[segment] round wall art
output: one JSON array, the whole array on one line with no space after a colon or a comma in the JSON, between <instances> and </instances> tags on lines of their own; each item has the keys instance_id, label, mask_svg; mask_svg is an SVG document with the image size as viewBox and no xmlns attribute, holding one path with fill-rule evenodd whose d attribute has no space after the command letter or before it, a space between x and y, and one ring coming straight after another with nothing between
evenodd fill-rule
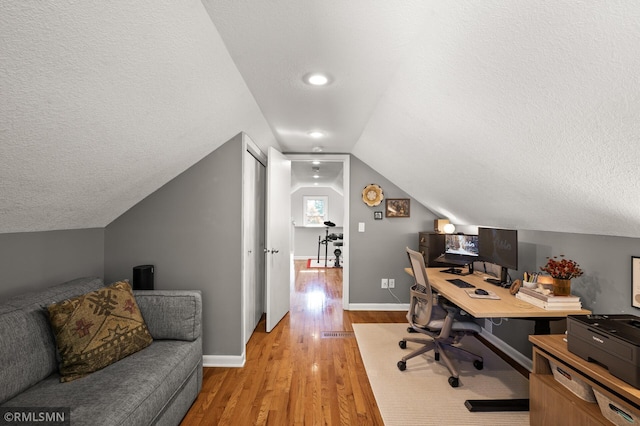
<instances>
[{"instance_id":1,"label":"round wall art","mask_svg":"<svg viewBox=\"0 0 640 426\"><path fill-rule=\"evenodd\" d=\"M364 203L371 207L377 206L381 203L384 198L383 191L379 185L375 184L369 184L363 189L362 194L362 198Z\"/></svg>"}]
</instances>

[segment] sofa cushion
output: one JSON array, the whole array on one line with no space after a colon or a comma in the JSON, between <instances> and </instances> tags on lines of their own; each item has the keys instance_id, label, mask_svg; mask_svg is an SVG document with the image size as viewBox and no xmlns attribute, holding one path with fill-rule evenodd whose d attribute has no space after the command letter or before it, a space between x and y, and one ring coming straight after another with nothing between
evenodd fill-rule
<instances>
[{"instance_id":1,"label":"sofa cushion","mask_svg":"<svg viewBox=\"0 0 640 426\"><path fill-rule=\"evenodd\" d=\"M95 291L48 306L49 316L56 339L56 343L60 357L59 369L62 382L71 381L103 368L148 346L152 340L128 282L121 281Z\"/></svg>"},{"instance_id":2,"label":"sofa cushion","mask_svg":"<svg viewBox=\"0 0 640 426\"><path fill-rule=\"evenodd\" d=\"M0 305L0 385L0 403L14 396L57 371L57 364L55 343L47 315L46 306L52 303L97 289L104 286L102 279L90 277L78 279L44 289L11 298Z\"/></svg>"},{"instance_id":3,"label":"sofa cushion","mask_svg":"<svg viewBox=\"0 0 640 426\"><path fill-rule=\"evenodd\" d=\"M154 424L177 397L184 398L180 393L186 390L189 401L194 401L199 391L202 376L202 358L201 339L191 342L164 340L154 342L143 350L131 355L120 361L80 379L65 383L59 383L59 374L54 374L5 403L2 407L41 407L46 400L46 406L55 407L71 407L71 425L125 426Z\"/></svg>"},{"instance_id":4,"label":"sofa cushion","mask_svg":"<svg viewBox=\"0 0 640 426\"><path fill-rule=\"evenodd\" d=\"M193 341L200 337L201 331L202 303L199 291L172 290L168 291L158 290L134 290L134 295L150 333L155 340L163 339Z\"/></svg>"}]
</instances>

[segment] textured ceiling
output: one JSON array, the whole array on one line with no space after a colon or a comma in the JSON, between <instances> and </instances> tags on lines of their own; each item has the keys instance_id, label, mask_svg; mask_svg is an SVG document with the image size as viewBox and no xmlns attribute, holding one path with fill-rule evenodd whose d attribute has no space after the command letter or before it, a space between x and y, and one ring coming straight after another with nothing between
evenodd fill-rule
<instances>
[{"instance_id":1,"label":"textured ceiling","mask_svg":"<svg viewBox=\"0 0 640 426\"><path fill-rule=\"evenodd\" d=\"M232 57L284 151L291 152L310 152L314 146L321 146L325 152L350 152L392 78L411 49L424 21L423 0L372 1L368 0L281 0L274 2L247 0L202 0ZM323 72L330 76L331 84L321 88L310 86L303 82L303 76L313 72ZM325 138L314 140L308 136L308 131L319 130L325 133Z\"/></svg>"},{"instance_id":2,"label":"textured ceiling","mask_svg":"<svg viewBox=\"0 0 640 426\"><path fill-rule=\"evenodd\" d=\"M640 237L640 2L629 1L482 2L451 4L443 2L434 7L414 51L387 88L353 152L433 210L457 223L502 226L527 229Z\"/></svg>"},{"instance_id":3,"label":"textured ceiling","mask_svg":"<svg viewBox=\"0 0 640 426\"><path fill-rule=\"evenodd\" d=\"M308 152L318 144L327 152L351 152L443 218L448 216L454 223L640 237L640 3L633 0L603 1L518 1L296 0L261 2L244 0L75 2L75 0L0 2L0 232L102 227L240 131L244 131L263 149L274 145L287 152ZM333 80L327 88L310 87L301 78L310 71L326 71ZM310 130L323 130L326 137L313 141L306 133Z\"/></svg>"},{"instance_id":4,"label":"textured ceiling","mask_svg":"<svg viewBox=\"0 0 640 426\"><path fill-rule=\"evenodd\" d=\"M243 130L263 147L277 144L266 122L203 7L200 1L51 1L0 1L0 232L8 232L103 227L142 199L238 133Z\"/></svg>"}]
</instances>

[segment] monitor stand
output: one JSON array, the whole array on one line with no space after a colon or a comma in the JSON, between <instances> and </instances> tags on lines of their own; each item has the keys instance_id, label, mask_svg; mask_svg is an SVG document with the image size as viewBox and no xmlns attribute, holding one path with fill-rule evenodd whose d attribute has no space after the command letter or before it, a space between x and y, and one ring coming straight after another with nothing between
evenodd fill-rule
<instances>
[{"instance_id":1,"label":"monitor stand","mask_svg":"<svg viewBox=\"0 0 640 426\"><path fill-rule=\"evenodd\" d=\"M447 269L441 270L441 272L448 273L456 275L464 276L469 275L473 273L473 268L471 265L469 268L469 272L464 272L461 268L451 267Z\"/></svg>"},{"instance_id":2,"label":"monitor stand","mask_svg":"<svg viewBox=\"0 0 640 426\"><path fill-rule=\"evenodd\" d=\"M508 278L508 269L505 267L501 267L501 274L500 279L489 278L485 280L492 284L500 286L505 287L508 285L507 276Z\"/></svg>"}]
</instances>

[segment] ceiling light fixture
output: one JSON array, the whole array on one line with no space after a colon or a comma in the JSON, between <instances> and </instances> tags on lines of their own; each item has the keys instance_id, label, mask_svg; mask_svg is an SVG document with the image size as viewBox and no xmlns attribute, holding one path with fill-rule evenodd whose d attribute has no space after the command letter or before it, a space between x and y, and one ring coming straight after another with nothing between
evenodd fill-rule
<instances>
[{"instance_id":1,"label":"ceiling light fixture","mask_svg":"<svg viewBox=\"0 0 640 426\"><path fill-rule=\"evenodd\" d=\"M323 86L328 84L329 83L329 79L326 75L319 73L310 73L306 75L305 75L303 79L306 83L315 86Z\"/></svg>"},{"instance_id":2,"label":"ceiling light fixture","mask_svg":"<svg viewBox=\"0 0 640 426\"><path fill-rule=\"evenodd\" d=\"M312 138L316 139L320 138L324 136L324 132L320 131L309 131L307 134Z\"/></svg>"},{"instance_id":3,"label":"ceiling light fixture","mask_svg":"<svg viewBox=\"0 0 640 426\"><path fill-rule=\"evenodd\" d=\"M320 176L317 174L313 175L314 180L315 179L318 179Z\"/></svg>"},{"instance_id":4,"label":"ceiling light fixture","mask_svg":"<svg viewBox=\"0 0 640 426\"><path fill-rule=\"evenodd\" d=\"M316 160L312 161L312 164L315 165L319 165L322 163L320 162L321 161Z\"/></svg>"}]
</instances>

